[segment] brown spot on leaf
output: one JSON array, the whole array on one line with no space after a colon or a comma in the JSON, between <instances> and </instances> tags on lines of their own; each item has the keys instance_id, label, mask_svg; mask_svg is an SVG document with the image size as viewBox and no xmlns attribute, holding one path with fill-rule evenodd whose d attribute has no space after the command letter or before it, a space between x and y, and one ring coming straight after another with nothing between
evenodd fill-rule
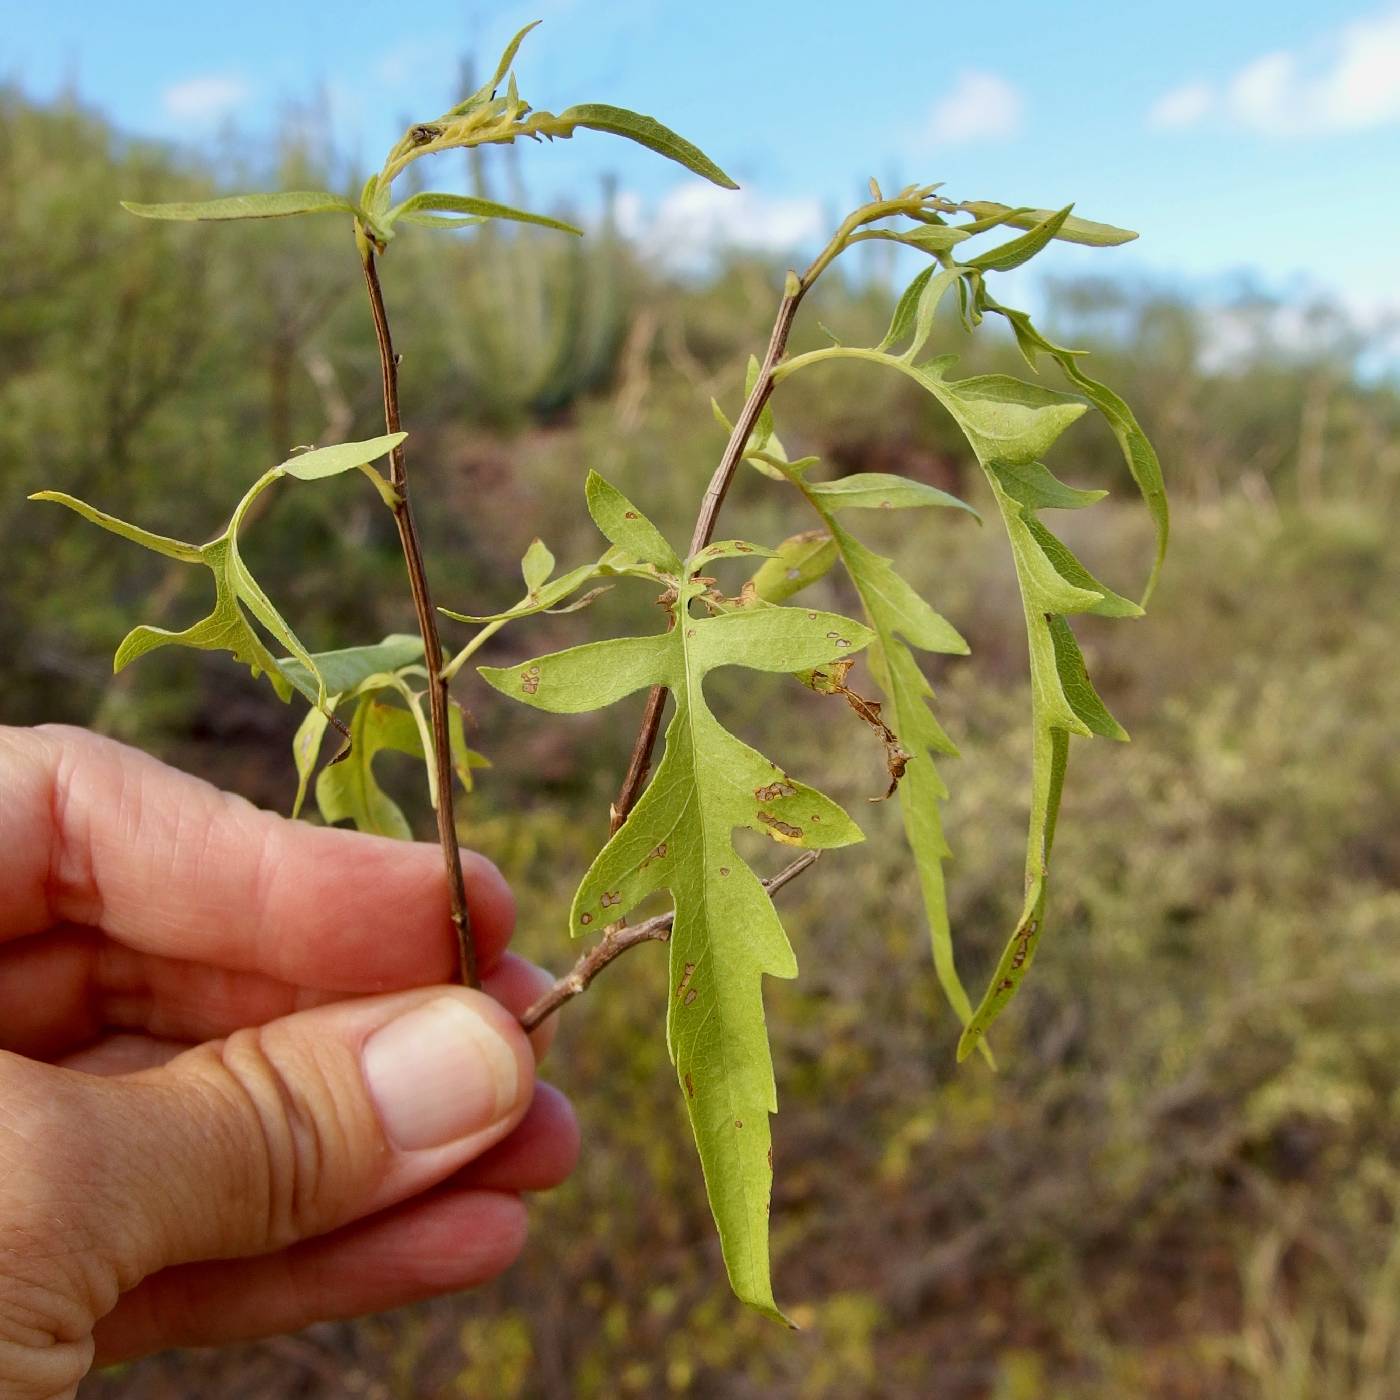
<instances>
[{"instance_id":1,"label":"brown spot on leaf","mask_svg":"<svg viewBox=\"0 0 1400 1400\"><path fill-rule=\"evenodd\" d=\"M583 912L580 916L580 923L583 925L591 924L593 916L590 912Z\"/></svg>"},{"instance_id":2,"label":"brown spot on leaf","mask_svg":"<svg viewBox=\"0 0 1400 1400\"><path fill-rule=\"evenodd\" d=\"M541 671L539 665L532 665L521 672L521 686L523 691L528 694L533 695L537 693L541 679Z\"/></svg>"},{"instance_id":3,"label":"brown spot on leaf","mask_svg":"<svg viewBox=\"0 0 1400 1400\"><path fill-rule=\"evenodd\" d=\"M683 975L677 986L676 996L682 996L686 993L694 973L696 964L693 962L687 962L684 966Z\"/></svg>"},{"instance_id":4,"label":"brown spot on leaf","mask_svg":"<svg viewBox=\"0 0 1400 1400\"><path fill-rule=\"evenodd\" d=\"M798 841L804 833L801 828L786 822L767 812L760 811L756 814L758 820L768 826L775 838L784 841Z\"/></svg>"},{"instance_id":5,"label":"brown spot on leaf","mask_svg":"<svg viewBox=\"0 0 1400 1400\"><path fill-rule=\"evenodd\" d=\"M771 1145L767 1153L767 1162L770 1172L773 1168L773 1150Z\"/></svg>"},{"instance_id":6,"label":"brown spot on leaf","mask_svg":"<svg viewBox=\"0 0 1400 1400\"><path fill-rule=\"evenodd\" d=\"M612 906L620 905L621 899L621 891L611 891L609 892L604 892L600 900L601 906L605 908Z\"/></svg>"},{"instance_id":7,"label":"brown spot on leaf","mask_svg":"<svg viewBox=\"0 0 1400 1400\"><path fill-rule=\"evenodd\" d=\"M695 1090L693 1080L691 1074L687 1072L684 1077L684 1083L688 1097L695 1098Z\"/></svg>"},{"instance_id":8,"label":"brown spot on leaf","mask_svg":"<svg viewBox=\"0 0 1400 1400\"><path fill-rule=\"evenodd\" d=\"M721 866L719 869L719 875L722 877L727 877L730 873L730 868Z\"/></svg>"},{"instance_id":9,"label":"brown spot on leaf","mask_svg":"<svg viewBox=\"0 0 1400 1400\"><path fill-rule=\"evenodd\" d=\"M689 1006L695 1001L698 994L696 989L693 987L687 991L682 999L684 1005Z\"/></svg>"},{"instance_id":10,"label":"brown spot on leaf","mask_svg":"<svg viewBox=\"0 0 1400 1400\"><path fill-rule=\"evenodd\" d=\"M761 802L770 802L782 797L790 797L796 795L796 788L786 781L779 781L755 789L755 797Z\"/></svg>"},{"instance_id":11,"label":"brown spot on leaf","mask_svg":"<svg viewBox=\"0 0 1400 1400\"><path fill-rule=\"evenodd\" d=\"M743 1126L742 1120L736 1119L734 1121L734 1127L737 1129L741 1129Z\"/></svg>"},{"instance_id":12,"label":"brown spot on leaf","mask_svg":"<svg viewBox=\"0 0 1400 1400\"><path fill-rule=\"evenodd\" d=\"M624 519L631 520L635 520L639 518L639 514L638 512L630 510L624 513Z\"/></svg>"}]
</instances>

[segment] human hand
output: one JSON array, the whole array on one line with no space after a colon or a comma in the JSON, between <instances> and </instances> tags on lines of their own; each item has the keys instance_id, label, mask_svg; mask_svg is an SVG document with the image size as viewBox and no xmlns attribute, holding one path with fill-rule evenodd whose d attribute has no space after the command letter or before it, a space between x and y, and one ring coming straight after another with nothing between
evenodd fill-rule
<instances>
[{"instance_id":1,"label":"human hand","mask_svg":"<svg viewBox=\"0 0 1400 1400\"><path fill-rule=\"evenodd\" d=\"M438 849L284 821L137 752L79 730L0 728L0 1394L20 1400L70 1396L90 1366L169 1347L243 1339L385 1308L485 1281L509 1265L522 1247L526 1219L517 1193L557 1184L574 1165L578 1130L563 1096L535 1085L532 1046L513 1019L541 990L539 971L506 953L514 902L496 868L473 854L463 860L485 991L448 987L456 957Z\"/></svg>"}]
</instances>

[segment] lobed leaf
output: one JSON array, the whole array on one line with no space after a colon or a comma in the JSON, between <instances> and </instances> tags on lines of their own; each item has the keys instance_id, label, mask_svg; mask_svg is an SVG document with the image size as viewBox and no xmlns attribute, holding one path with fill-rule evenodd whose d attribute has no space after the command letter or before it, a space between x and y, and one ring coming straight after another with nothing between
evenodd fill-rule
<instances>
[{"instance_id":1,"label":"lobed leaf","mask_svg":"<svg viewBox=\"0 0 1400 1400\"><path fill-rule=\"evenodd\" d=\"M1163 564L1170 533L1170 516L1161 466L1157 454L1126 402L1119 395L1081 370L1077 362L1084 352L1067 349L1050 341L1033 324L1028 314L1002 305L980 288L977 296L985 309L1003 316L1010 322L1023 355L1034 369L1038 353L1049 354L1072 384L1103 416L1118 443L1125 462L1154 521L1156 544L1153 563L1141 602L1146 603L1153 592Z\"/></svg>"},{"instance_id":2,"label":"lobed leaf","mask_svg":"<svg viewBox=\"0 0 1400 1400\"><path fill-rule=\"evenodd\" d=\"M668 590L669 629L660 635L595 642L509 667L480 669L488 683L529 705L560 714L593 709L647 686L665 685L676 700L657 771L629 816L595 859L573 900L569 924L577 937L621 920L651 894L667 888L675 902L667 1037L696 1139L730 1279L739 1298L778 1318L770 1280L767 1213L772 1180L769 1117L777 1105L764 1022L761 977L795 975L794 957L762 882L734 848L732 831L744 826L782 844L817 848L844 845L861 838L855 823L831 800L796 781L724 729L705 701L704 678L723 665L780 673L814 667L854 654L873 639L869 629L836 614L775 606L736 609L703 619L688 610L708 585L694 574L705 553ZM601 526L616 528L617 500L590 479L589 504Z\"/></svg>"},{"instance_id":3,"label":"lobed leaf","mask_svg":"<svg viewBox=\"0 0 1400 1400\"><path fill-rule=\"evenodd\" d=\"M423 757L423 747L419 727L409 710L377 700L372 693L360 695L350 727L351 749L343 761L323 768L316 781L316 799L322 818L329 825L350 819L359 831L411 841L412 829L401 808L380 788L372 766L377 755L386 749Z\"/></svg>"}]
</instances>

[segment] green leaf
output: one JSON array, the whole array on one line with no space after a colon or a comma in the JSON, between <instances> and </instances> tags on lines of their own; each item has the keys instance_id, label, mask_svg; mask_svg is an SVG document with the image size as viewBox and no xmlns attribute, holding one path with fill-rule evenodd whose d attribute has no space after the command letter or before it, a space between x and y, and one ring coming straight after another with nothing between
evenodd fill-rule
<instances>
[{"instance_id":1,"label":"green leaf","mask_svg":"<svg viewBox=\"0 0 1400 1400\"><path fill-rule=\"evenodd\" d=\"M881 505L886 499L903 506L962 504L928 487L897 477L869 476L843 479L856 484L843 501L839 482L819 484L792 477L822 517L826 530L817 534L835 548L859 594L877 639L870 653L871 670L888 703L883 715L909 759L897 789L906 839L915 862L930 933L935 972L949 1002L965 1027L972 1017L971 1003L957 970L948 913L943 863L951 856L942 826L941 805L948 792L934 764L934 754L956 755L956 749L930 710L933 692L909 647L947 654L967 654L967 642L894 569L892 561L868 550L836 521L836 512L843 504ZM864 496L873 486L884 495ZM991 1050L983 1045L983 1053L991 1063Z\"/></svg>"},{"instance_id":2,"label":"green leaf","mask_svg":"<svg viewBox=\"0 0 1400 1400\"><path fill-rule=\"evenodd\" d=\"M533 592L548 580L555 568L555 557L539 538L533 539L521 561L521 571L527 589Z\"/></svg>"},{"instance_id":3,"label":"green leaf","mask_svg":"<svg viewBox=\"0 0 1400 1400\"><path fill-rule=\"evenodd\" d=\"M517 209L478 197L436 192L425 192L413 195L389 211L383 218L384 227L392 228L401 218L411 223L423 223L433 211L469 216L472 221L487 219L507 220L541 226L581 236L583 231L576 226L551 217ZM464 226L462 220L450 220L448 226Z\"/></svg>"},{"instance_id":4,"label":"green leaf","mask_svg":"<svg viewBox=\"0 0 1400 1400\"><path fill-rule=\"evenodd\" d=\"M1109 225L1071 216L1065 219L1055 234L1057 240L1090 246L1115 246L1137 239L1138 233ZM1022 228L1031 229L1052 217L1050 211L1034 209L1013 210L1004 205L982 201L965 202L962 207L981 218L994 218L1004 216L1000 221Z\"/></svg>"},{"instance_id":5,"label":"green leaf","mask_svg":"<svg viewBox=\"0 0 1400 1400\"><path fill-rule=\"evenodd\" d=\"M985 463L1027 464L1042 457L1057 438L1087 410L1081 400L1002 374L979 375L951 381L924 365L919 369L924 383L955 418L980 460Z\"/></svg>"},{"instance_id":6,"label":"green leaf","mask_svg":"<svg viewBox=\"0 0 1400 1400\"><path fill-rule=\"evenodd\" d=\"M757 545L741 540L724 540L711 543L696 554L688 561L687 567L693 572L719 559L741 557L772 558L777 557L777 551L764 546Z\"/></svg>"},{"instance_id":7,"label":"green leaf","mask_svg":"<svg viewBox=\"0 0 1400 1400\"><path fill-rule=\"evenodd\" d=\"M377 700L371 693L360 696L350 728L351 749L342 761L324 768L316 780L316 798L323 820L330 825L351 819L359 831L411 841L412 830L401 808L380 788L373 770L374 757L386 749L422 757L423 749L418 724L409 710Z\"/></svg>"},{"instance_id":8,"label":"green leaf","mask_svg":"<svg viewBox=\"0 0 1400 1400\"><path fill-rule=\"evenodd\" d=\"M1125 462L1155 523L1156 547L1152 569L1141 602L1148 602L1159 578L1169 540L1170 516L1161 466L1155 450L1124 399L1080 369L1077 362L1084 352L1067 349L1050 341L1033 324L1028 314L999 304L982 289L979 294L985 308L1005 317L1011 324L1023 354L1034 369L1038 352L1048 353L1073 385L1097 408L1107 422L1118 443Z\"/></svg>"},{"instance_id":9,"label":"green leaf","mask_svg":"<svg viewBox=\"0 0 1400 1400\"><path fill-rule=\"evenodd\" d=\"M31 494L28 498L33 501L50 502L61 504L100 527L162 555L184 562L202 562L202 552L200 547L155 534L117 518L63 492L45 490Z\"/></svg>"},{"instance_id":10,"label":"green leaf","mask_svg":"<svg viewBox=\"0 0 1400 1400\"><path fill-rule=\"evenodd\" d=\"M697 147L651 117L606 104L584 104L569 108L556 119L571 129L581 127L622 136L646 147L681 165L722 188L738 190L738 185Z\"/></svg>"},{"instance_id":11,"label":"green leaf","mask_svg":"<svg viewBox=\"0 0 1400 1400\"><path fill-rule=\"evenodd\" d=\"M421 660L424 648L421 637L415 634L391 634L376 644L312 653L312 660L331 697L347 695L374 674L395 671ZM280 658L277 663L279 671L304 695L314 688L315 678L302 663L294 658Z\"/></svg>"},{"instance_id":12,"label":"green leaf","mask_svg":"<svg viewBox=\"0 0 1400 1400\"><path fill-rule=\"evenodd\" d=\"M62 493L42 491L32 498L59 502L99 526L168 557L208 567L215 579L215 601L211 613L182 631L144 625L134 628L120 643L114 658L114 670L118 672L137 658L168 644L207 650L226 650L249 667L255 676L265 673L280 699L289 700L294 684L318 706L325 707L328 697L311 656L254 579L238 553L238 528L249 506L267 485L284 473L280 467L265 473L243 497L224 532L208 544L197 546L151 534ZM286 676L252 624L255 619L306 669L296 680Z\"/></svg>"},{"instance_id":13,"label":"green leaf","mask_svg":"<svg viewBox=\"0 0 1400 1400\"><path fill-rule=\"evenodd\" d=\"M518 31L505 48L491 79L479 89L474 96L476 100L490 99L507 73L525 37L543 21L537 20L526 25Z\"/></svg>"},{"instance_id":14,"label":"green leaf","mask_svg":"<svg viewBox=\"0 0 1400 1400\"><path fill-rule=\"evenodd\" d=\"M232 196L194 202L176 202L151 204L122 201L122 207L132 214L149 219L177 221L217 221L276 218L319 213L347 213L358 216L357 206L341 196L322 191L287 191Z\"/></svg>"},{"instance_id":15,"label":"green leaf","mask_svg":"<svg viewBox=\"0 0 1400 1400\"><path fill-rule=\"evenodd\" d=\"M859 830L839 806L790 776L725 730L707 705L703 683L710 672L726 665L778 673L809 668L858 652L873 636L866 627L834 614L783 607L742 608L706 618L691 617L689 607L706 585L690 575L678 579L668 631L660 635L597 642L507 668L482 668L481 674L497 689L538 708L564 714L593 709L647 686L665 685L676 699L661 763L632 812L593 862L575 897L569 921L576 936L599 932L659 890L668 889L675 903L667 1037L692 1123L731 1281L739 1297L772 1316L779 1317L769 1277L767 1214L771 1184L769 1116L777 1104L764 1023L761 977L795 975L793 954L760 880L735 849L731 833L742 826L786 845L824 848L860 840Z\"/></svg>"},{"instance_id":16,"label":"green leaf","mask_svg":"<svg viewBox=\"0 0 1400 1400\"><path fill-rule=\"evenodd\" d=\"M1039 462L1012 464L999 462L990 464L989 469L995 476L1002 490L1022 505L1032 510L1047 508L1072 509L1084 508L1107 496L1105 490L1081 490L1067 486Z\"/></svg>"},{"instance_id":17,"label":"green leaf","mask_svg":"<svg viewBox=\"0 0 1400 1400\"><path fill-rule=\"evenodd\" d=\"M753 577L754 591L759 598L770 603L782 603L825 575L840 556L837 545L830 533L824 529L801 533L784 540L779 546L775 556L760 567Z\"/></svg>"},{"instance_id":18,"label":"green leaf","mask_svg":"<svg viewBox=\"0 0 1400 1400\"><path fill-rule=\"evenodd\" d=\"M962 280L965 274L960 268L939 270L929 266L913 280L897 304L885 337L877 348L880 352L887 350L912 331L912 337L901 358L910 364L922 349L931 334L936 311L949 288Z\"/></svg>"},{"instance_id":19,"label":"green leaf","mask_svg":"<svg viewBox=\"0 0 1400 1400\"><path fill-rule=\"evenodd\" d=\"M298 479L311 480L322 479L364 466L388 454L406 439L407 432L398 432L362 441L338 444L308 451L294 456L281 464L277 470Z\"/></svg>"},{"instance_id":20,"label":"green leaf","mask_svg":"<svg viewBox=\"0 0 1400 1400\"><path fill-rule=\"evenodd\" d=\"M1008 271L1027 262L1057 236L1070 215L1072 205L1047 216L1034 225L1028 233L966 260L963 265L983 271Z\"/></svg>"},{"instance_id":21,"label":"green leaf","mask_svg":"<svg viewBox=\"0 0 1400 1400\"><path fill-rule=\"evenodd\" d=\"M854 509L892 509L935 506L961 509L980 519L976 511L957 497L932 486L899 475L882 473L857 473L829 482L807 484L807 492L821 501L826 510Z\"/></svg>"},{"instance_id":22,"label":"green leaf","mask_svg":"<svg viewBox=\"0 0 1400 1400\"><path fill-rule=\"evenodd\" d=\"M1107 711L1089 680L1081 653L1063 613L1089 612L1118 617L1139 615L1142 609L1100 584L1057 537L1040 523L1027 501L1047 497L1060 501L1066 489L1045 471L1011 477L1017 496L1002 487L1003 466L987 460L984 465L1006 527L1023 602L1030 660L1032 704L1032 787L1026 863L1026 897L1021 914L982 999L961 1036L957 1055L965 1059L1014 995L1031 964L1044 928L1048 869L1071 734L1126 740L1127 735Z\"/></svg>"},{"instance_id":23,"label":"green leaf","mask_svg":"<svg viewBox=\"0 0 1400 1400\"><path fill-rule=\"evenodd\" d=\"M589 472L585 487L588 509L598 528L609 541L636 558L651 564L664 573L678 575L682 572L681 560L652 522L648 519L619 491L593 470Z\"/></svg>"},{"instance_id":24,"label":"green leaf","mask_svg":"<svg viewBox=\"0 0 1400 1400\"><path fill-rule=\"evenodd\" d=\"M298 782L291 813L293 820L299 816L305 801L311 777L318 759L325 732L330 722L329 712L313 706L306 713L293 738L292 747Z\"/></svg>"}]
</instances>

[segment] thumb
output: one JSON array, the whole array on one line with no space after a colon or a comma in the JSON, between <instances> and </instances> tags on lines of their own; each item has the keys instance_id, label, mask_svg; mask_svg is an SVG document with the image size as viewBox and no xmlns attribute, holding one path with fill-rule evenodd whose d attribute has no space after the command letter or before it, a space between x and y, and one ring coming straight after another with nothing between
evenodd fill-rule
<instances>
[{"instance_id":1,"label":"thumb","mask_svg":"<svg viewBox=\"0 0 1400 1400\"><path fill-rule=\"evenodd\" d=\"M106 1080L0 1053L0 1309L0 1352L4 1351L7 1312L29 1319L56 1309L54 1339L109 1310L118 1295L149 1274L177 1263L267 1253L382 1209L438 1182L505 1136L521 1120L532 1097L534 1065L530 1044L508 1012L484 993L456 988L432 988L311 1009L185 1052L158 1069ZM5 1278L8 1259L23 1258L26 1238L39 1247L15 1278Z\"/></svg>"}]
</instances>

